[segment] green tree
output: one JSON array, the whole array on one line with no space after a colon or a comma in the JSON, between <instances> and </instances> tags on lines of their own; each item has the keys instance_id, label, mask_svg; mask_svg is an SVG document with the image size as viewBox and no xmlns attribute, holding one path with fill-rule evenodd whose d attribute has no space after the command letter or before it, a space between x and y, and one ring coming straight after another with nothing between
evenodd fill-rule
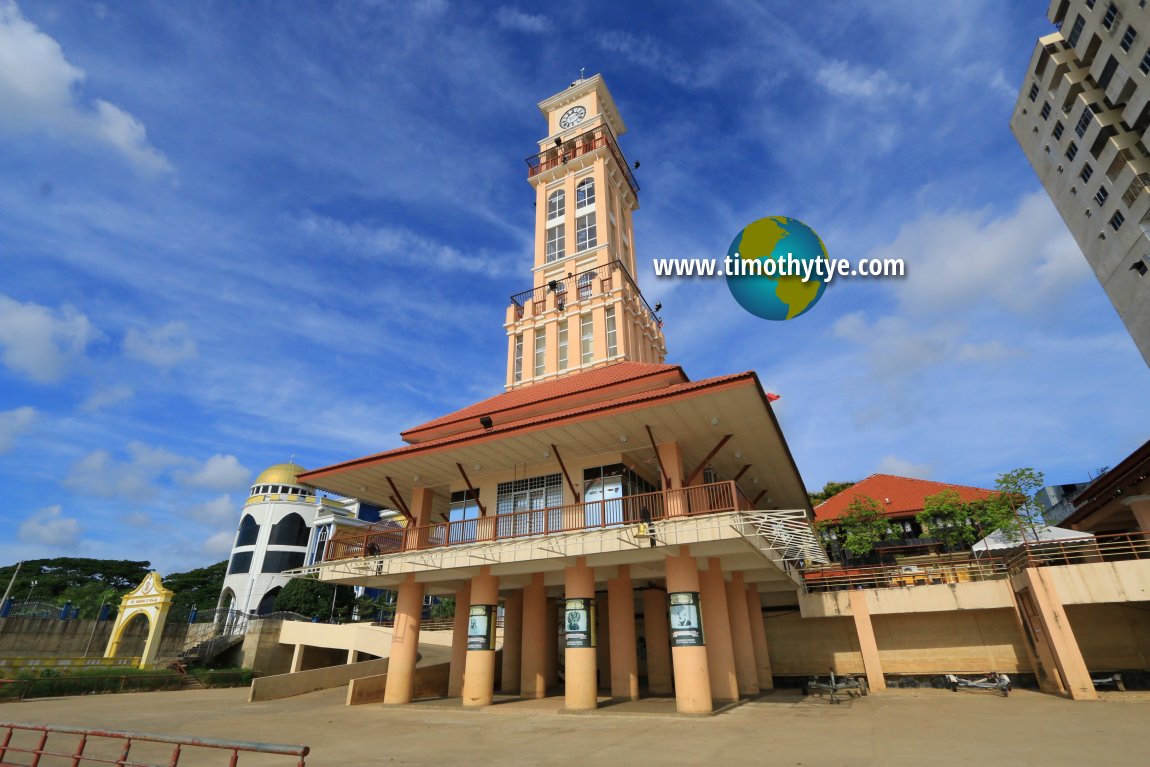
<instances>
[{"instance_id":1,"label":"green tree","mask_svg":"<svg viewBox=\"0 0 1150 767\"><path fill-rule=\"evenodd\" d=\"M940 540L950 548L959 548L969 546L982 537L975 521L979 514L972 504L963 501L956 491L947 489L925 498L923 511L916 515L916 519L931 536Z\"/></svg>"},{"instance_id":2,"label":"green tree","mask_svg":"<svg viewBox=\"0 0 1150 767\"><path fill-rule=\"evenodd\" d=\"M437 603L433 604L431 611L431 617L437 619L453 618L455 611L455 597L442 597Z\"/></svg>"},{"instance_id":3,"label":"green tree","mask_svg":"<svg viewBox=\"0 0 1150 767\"><path fill-rule=\"evenodd\" d=\"M332 616L333 592L335 592L335 616L345 618L349 615L355 602L354 590L350 587L339 587L310 578L298 578L290 581L275 598L275 611L289 611L326 621Z\"/></svg>"},{"instance_id":4,"label":"green tree","mask_svg":"<svg viewBox=\"0 0 1150 767\"><path fill-rule=\"evenodd\" d=\"M846 514L837 519L821 523L820 528L837 528L839 532L839 540L846 551L859 556L870 553L878 542L889 539L891 535L889 520L885 517L878 502L868 496L856 496L850 503Z\"/></svg>"},{"instance_id":5,"label":"green tree","mask_svg":"<svg viewBox=\"0 0 1150 767\"><path fill-rule=\"evenodd\" d=\"M209 566L171 574L163 579L164 585L174 593L173 609L189 609L194 606L201 610L214 609L222 591L227 565L227 560Z\"/></svg>"},{"instance_id":6,"label":"green tree","mask_svg":"<svg viewBox=\"0 0 1150 767\"><path fill-rule=\"evenodd\" d=\"M812 505L815 506L828 500L832 497L856 484L854 481L840 482L828 481L820 491L807 494Z\"/></svg>"},{"instance_id":7,"label":"green tree","mask_svg":"<svg viewBox=\"0 0 1150 767\"><path fill-rule=\"evenodd\" d=\"M1000 475L996 478L996 492L979 506L978 519L986 531L1002 530L1010 541L1022 542L1025 537L1036 538L1038 526L1042 525L1042 508L1035 498L1036 492L1045 485L1044 473L1027 467L1013 470Z\"/></svg>"},{"instance_id":8,"label":"green tree","mask_svg":"<svg viewBox=\"0 0 1150 767\"><path fill-rule=\"evenodd\" d=\"M118 560L107 560L87 558L63 557L50 559L28 560L22 563L12 591L12 598L17 601L24 600L34 579L36 583L31 599L61 604L71 599L75 605L80 601L87 601L108 589L113 589L117 595L122 595L138 585L150 570L150 563L146 561ZM0 568L0 592L4 589L16 568L15 564Z\"/></svg>"}]
</instances>

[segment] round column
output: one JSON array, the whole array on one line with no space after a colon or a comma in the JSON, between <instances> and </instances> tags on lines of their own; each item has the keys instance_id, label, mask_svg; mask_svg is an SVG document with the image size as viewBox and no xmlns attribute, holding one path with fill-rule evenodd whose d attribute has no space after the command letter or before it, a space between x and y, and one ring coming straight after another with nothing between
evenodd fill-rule
<instances>
[{"instance_id":1,"label":"round column","mask_svg":"<svg viewBox=\"0 0 1150 767\"><path fill-rule=\"evenodd\" d=\"M418 648L424 592L424 585L416 582L414 574L409 574L399 588L384 697L384 704L409 704L413 698L415 672L418 655Z\"/></svg>"},{"instance_id":2,"label":"round column","mask_svg":"<svg viewBox=\"0 0 1150 767\"><path fill-rule=\"evenodd\" d=\"M680 713L711 713L712 705L707 648L703 646L672 646L672 660L676 700L676 710ZM699 574L694 557L682 547L680 555L666 557L666 574L668 592L700 592ZM703 630L707 632L708 628L704 623Z\"/></svg>"},{"instance_id":3,"label":"round column","mask_svg":"<svg viewBox=\"0 0 1150 767\"><path fill-rule=\"evenodd\" d=\"M466 664L463 686L463 707L478 707L490 705L493 701L495 677L495 653L492 630L492 641L488 649L469 649L473 638L469 635L469 647L467 651ZM496 617L495 609L498 603L498 578L490 574L490 567L483 566L479 575L472 577L470 604L472 608L491 608L486 615L488 621L493 623Z\"/></svg>"},{"instance_id":4,"label":"round column","mask_svg":"<svg viewBox=\"0 0 1150 767\"><path fill-rule=\"evenodd\" d=\"M597 708L597 681L596 650L595 646L585 647L576 647L566 646L565 651L565 707L569 710L590 710ZM593 569L587 566L585 558L579 558L576 565L565 569L565 595L567 600L580 599L593 603L595 594ZM593 636L594 622L592 615L587 626L588 635Z\"/></svg>"}]
</instances>

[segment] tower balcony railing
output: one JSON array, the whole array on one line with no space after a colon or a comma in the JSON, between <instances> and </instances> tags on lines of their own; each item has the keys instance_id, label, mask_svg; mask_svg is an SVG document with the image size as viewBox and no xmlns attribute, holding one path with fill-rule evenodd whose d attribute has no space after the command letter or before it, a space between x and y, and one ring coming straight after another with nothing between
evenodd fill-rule
<instances>
[{"instance_id":1,"label":"tower balcony railing","mask_svg":"<svg viewBox=\"0 0 1150 767\"><path fill-rule=\"evenodd\" d=\"M332 561L377 556L406 551L415 551L482 542L510 541L527 537L598 530L649 522L656 537L661 522L671 519L738 511L754 511L754 506L732 480L703 485L545 508L521 510L471 519L404 528L369 529L341 532L328 541L324 561Z\"/></svg>"},{"instance_id":2,"label":"tower balcony railing","mask_svg":"<svg viewBox=\"0 0 1150 767\"><path fill-rule=\"evenodd\" d=\"M607 148L616 161L636 197L638 196L639 186L610 129L605 125L600 125L527 158L528 174L529 179L541 173L566 164L577 158L590 154L602 148Z\"/></svg>"},{"instance_id":3,"label":"tower balcony railing","mask_svg":"<svg viewBox=\"0 0 1150 767\"><path fill-rule=\"evenodd\" d=\"M646 300L638 286L621 261L615 260L606 264L550 281L544 286L512 295L510 299L515 308L515 319L522 319L530 311L531 316L542 314L548 307L548 293L554 296L553 307L562 312L570 303L586 300L598 295L609 293L622 284L630 288L630 296L637 297L639 303L651 322L661 329L662 320Z\"/></svg>"}]
</instances>

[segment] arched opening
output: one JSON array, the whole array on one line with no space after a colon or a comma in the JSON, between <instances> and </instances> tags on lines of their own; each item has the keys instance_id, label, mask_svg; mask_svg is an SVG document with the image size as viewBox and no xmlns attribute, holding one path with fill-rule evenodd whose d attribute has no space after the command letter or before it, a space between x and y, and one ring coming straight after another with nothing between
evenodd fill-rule
<instances>
[{"instance_id":1,"label":"arched opening","mask_svg":"<svg viewBox=\"0 0 1150 767\"><path fill-rule=\"evenodd\" d=\"M294 512L289 514L273 525L270 536L269 545L280 545L306 547L309 539L309 529L306 523L300 515Z\"/></svg>"},{"instance_id":2,"label":"arched opening","mask_svg":"<svg viewBox=\"0 0 1150 767\"><path fill-rule=\"evenodd\" d=\"M259 525L251 515L244 514L240 524L235 546L241 546L254 545L257 540L259 532Z\"/></svg>"},{"instance_id":3,"label":"arched opening","mask_svg":"<svg viewBox=\"0 0 1150 767\"><path fill-rule=\"evenodd\" d=\"M138 612L120 628L120 637L114 657L121 658L139 657L143 655L151 626L147 614L143 612Z\"/></svg>"},{"instance_id":4,"label":"arched opening","mask_svg":"<svg viewBox=\"0 0 1150 767\"><path fill-rule=\"evenodd\" d=\"M274 611L276 598L277 598L283 587L275 587L267 592L261 599L256 610L258 615L265 615Z\"/></svg>"}]
</instances>

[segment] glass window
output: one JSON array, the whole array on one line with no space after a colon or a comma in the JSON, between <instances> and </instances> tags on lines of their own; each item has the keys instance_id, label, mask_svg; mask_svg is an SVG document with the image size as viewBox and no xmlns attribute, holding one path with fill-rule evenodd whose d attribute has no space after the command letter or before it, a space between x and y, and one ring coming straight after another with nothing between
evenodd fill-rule
<instances>
[{"instance_id":1,"label":"glass window","mask_svg":"<svg viewBox=\"0 0 1150 767\"><path fill-rule=\"evenodd\" d=\"M576 189L576 211L594 204L595 200L595 192L594 181L591 179L585 179L577 184Z\"/></svg>"},{"instance_id":2,"label":"glass window","mask_svg":"<svg viewBox=\"0 0 1150 767\"><path fill-rule=\"evenodd\" d=\"M1073 161L1076 156L1078 149L1076 143L1072 141L1069 145L1065 154L1068 161Z\"/></svg>"},{"instance_id":3,"label":"glass window","mask_svg":"<svg viewBox=\"0 0 1150 767\"><path fill-rule=\"evenodd\" d=\"M1128 52L1136 38L1137 34L1136 30L1132 26L1128 26L1119 45L1123 50Z\"/></svg>"},{"instance_id":4,"label":"glass window","mask_svg":"<svg viewBox=\"0 0 1150 767\"><path fill-rule=\"evenodd\" d=\"M302 567L304 563L305 552L299 551L266 551L261 568L261 573L278 573L287 570Z\"/></svg>"},{"instance_id":5,"label":"glass window","mask_svg":"<svg viewBox=\"0 0 1150 767\"><path fill-rule=\"evenodd\" d=\"M551 193L548 198L548 210L547 219L550 221L562 217L565 212L565 190L560 189Z\"/></svg>"},{"instance_id":6,"label":"glass window","mask_svg":"<svg viewBox=\"0 0 1150 767\"><path fill-rule=\"evenodd\" d=\"M1040 113L1041 116L1044 120L1048 118L1051 112L1051 105L1047 102L1044 104Z\"/></svg>"},{"instance_id":7,"label":"glass window","mask_svg":"<svg viewBox=\"0 0 1150 767\"><path fill-rule=\"evenodd\" d=\"M1144 74L1150 74L1150 49L1149 47L1141 62L1139 67L1141 72Z\"/></svg>"},{"instance_id":8,"label":"glass window","mask_svg":"<svg viewBox=\"0 0 1150 767\"><path fill-rule=\"evenodd\" d=\"M1080 138L1083 137L1089 125L1091 117L1093 113L1089 108L1085 108L1082 113L1075 128L1076 135Z\"/></svg>"},{"instance_id":9,"label":"glass window","mask_svg":"<svg viewBox=\"0 0 1150 767\"><path fill-rule=\"evenodd\" d=\"M551 262L565 258L565 226L561 223L547 229L546 238L546 261Z\"/></svg>"},{"instance_id":10,"label":"glass window","mask_svg":"<svg viewBox=\"0 0 1150 767\"><path fill-rule=\"evenodd\" d=\"M1084 28L1084 19L1081 15L1077 15L1070 34L1067 39L1068 44L1072 47L1076 46L1079 39Z\"/></svg>"},{"instance_id":11,"label":"glass window","mask_svg":"<svg viewBox=\"0 0 1150 767\"><path fill-rule=\"evenodd\" d=\"M496 535L500 538L559 531L564 529L562 474L552 474L499 483L497 487L496 512L498 517Z\"/></svg>"},{"instance_id":12,"label":"glass window","mask_svg":"<svg viewBox=\"0 0 1150 767\"><path fill-rule=\"evenodd\" d=\"M1084 183L1089 181L1092 175L1093 171L1092 166L1088 164L1085 164L1080 174L1080 178Z\"/></svg>"},{"instance_id":13,"label":"glass window","mask_svg":"<svg viewBox=\"0 0 1150 767\"><path fill-rule=\"evenodd\" d=\"M558 329L558 370L566 370L568 365L568 320L564 319L559 322Z\"/></svg>"},{"instance_id":14,"label":"glass window","mask_svg":"<svg viewBox=\"0 0 1150 767\"><path fill-rule=\"evenodd\" d=\"M273 525L269 539L269 545L281 545L306 547L309 539L310 531L306 523L300 515L293 512Z\"/></svg>"},{"instance_id":15,"label":"glass window","mask_svg":"<svg viewBox=\"0 0 1150 767\"><path fill-rule=\"evenodd\" d=\"M582 365L590 364L593 360L593 321L591 313L581 315L580 319L581 363Z\"/></svg>"},{"instance_id":16,"label":"glass window","mask_svg":"<svg viewBox=\"0 0 1150 767\"><path fill-rule=\"evenodd\" d=\"M1124 216L1120 211L1116 211L1109 221L1111 227L1115 232L1120 228L1124 221Z\"/></svg>"},{"instance_id":17,"label":"glass window","mask_svg":"<svg viewBox=\"0 0 1150 767\"><path fill-rule=\"evenodd\" d=\"M1036 84L1032 84L1031 88L1028 95L1029 99L1034 103L1039 92L1039 86Z\"/></svg>"},{"instance_id":18,"label":"glass window","mask_svg":"<svg viewBox=\"0 0 1150 767\"><path fill-rule=\"evenodd\" d=\"M1053 132L1053 136L1056 140L1061 138L1064 131L1064 127L1060 121L1054 126Z\"/></svg>"},{"instance_id":19,"label":"glass window","mask_svg":"<svg viewBox=\"0 0 1150 767\"><path fill-rule=\"evenodd\" d=\"M595 213L589 213L576 218L577 253L597 246L597 235Z\"/></svg>"},{"instance_id":20,"label":"glass window","mask_svg":"<svg viewBox=\"0 0 1150 767\"><path fill-rule=\"evenodd\" d=\"M541 377L545 371L546 349L546 334L544 328L536 328L534 336L534 377Z\"/></svg>"},{"instance_id":21,"label":"glass window","mask_svg":"<svg viewBox=\"0 0 1150 767\"><path fill-rule=\"evenodd\" d=\"M237 552L233 555L229 565L227 575L248 573L250 571L254 551L247 551L245 552Z\"/></svg>"},{"instance_id":22,"label":"glass window","mask_svg":"<svg viewBox=\"0 0 1150 767\"><path fill-rule=\"evenodd\" d=\"M1102 24L1108 30L1112 28L1119 15L1117 7L1114 3L1110 3L1104 16Z\"/></svg>"},{"instance_id":23,"label":"glass window","mask_svg":"<svg viewBox=\"0 0 1150 767\"><path fill-rule=\"evenodd\" d=\"M259 525L252 516L245 514L241 520L235 545L240 546L254 545L257 541L259 530Z\"/></svg>"},{"instance_id":24,"label":"glass window","mask_svg":"<svg viewBox=\"0 0 1150 767\"><path fill-rule=\"evenodd\" d=\"M476 540L478 535L477 527L480 514L478 503L479 490L472 490L456 491L452 493L448 519L449 527L448 539L450 543L456 543Z\"/></svg>"},{"instance_id":25,"label":"glass window","mask_svg":"<svg viewBox=\"0 0 1150 767\"><path fill-rule=\"evenodd\" d=\"M522 334L516 334L514 344L513 380L517 383L522 380L523 356L523 338Z\"/></svg>"},{"instance_id":26,"label":"glass window","mask_svg":"<svg viewBox=\"0 0 1150 767\"><path fill-rule=\"evenodd\" d=\"M616 355L618 350L617 345L616 320L614 307L610 307L606 309L606 323L607 353L608 357L612 357Z\"/></svg>"},{"instance_id":27,"label":"glass window","mask_svg":"<svg viewBox=\"0 0 1150 767\"><path fill-rule=\"evenodd\" d=\"M1107 189L1103 186L1099 188L1094 197L1094 199L1097 205L1101 206L1105 203L1108 198L1109 193Z\"/></svg>"}]
</instances>

